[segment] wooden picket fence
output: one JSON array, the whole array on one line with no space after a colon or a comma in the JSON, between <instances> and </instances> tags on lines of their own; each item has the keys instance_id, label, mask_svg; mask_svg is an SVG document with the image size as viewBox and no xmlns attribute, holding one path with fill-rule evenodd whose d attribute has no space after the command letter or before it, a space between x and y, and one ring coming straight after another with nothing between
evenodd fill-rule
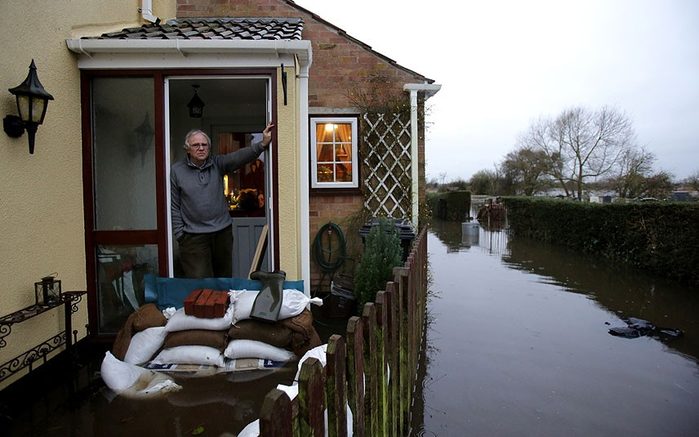
<instances>
[{"instance_id":1,"label":"wooden picket fence","mask_svg":"<svg viewBox=\"0 0 699 437\"><path fill-rule=\"evenodd\" d=\"M282 390L274 389L268 393L262 405L260 417L260 437L295 437L322 436L326 434L325 412L327 408L327 434L331 437L347 437L347 406L351 410L353 435L370 437L391 436L407 436L410 432L410 408L415 385L426 311L427 277L427 231L425 227L413 241L412 250L403 267L394 268L394 281L386 283L386 289L378 292L375 301L364 306L361 317L355 316L348 320L346 336L332 335L328 342L325 368L317 358L308 358L302 365L299 378L299 394L293 401Z\"/></svg>"}]
</instances>

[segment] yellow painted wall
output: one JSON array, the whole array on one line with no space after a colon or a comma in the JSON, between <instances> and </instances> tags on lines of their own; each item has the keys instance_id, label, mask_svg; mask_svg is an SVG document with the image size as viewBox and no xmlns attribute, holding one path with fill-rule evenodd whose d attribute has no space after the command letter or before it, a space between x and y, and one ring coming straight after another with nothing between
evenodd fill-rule
<instances>
[{"instance_id":1,"label":"yellow painted wall","mask_svg":"<svg viewBox=\"0 0 699 437\"><path fill-rule=\"evenodd\" d=\"M299 130L300 122L298 116L298 80L288 80L287 105L284 107L284 97L281 78L278 78L277 88L278 92L277 112L278 156L279 194L278 204L279 212L279 225L280 263L278 267L286 272L288 280L295 280L302 279L301 262L300 181L299 168L300 157ZM284 67L288 78L296 78L296 73L294 67Z\"/></svg>"},{"instance_id":2,"label":"yellow painted wall","mask_svg":"<svg viewBox=\"0 0 699 437\"><path fill-rule=\"evenodd\" d=\"M0 0L0 40L2 44L0 55L0 115L17 114L14 96L5 90L20 84L26 78L31 60L35 59L39 80L55 100L50 102L44 124L37 130L35 155L29 155L27 135L14 139L0 133L0 269L0 317L18 310L34 303L33 284L43 276L56 272L65 290L84 290L86 286L85 265L79 72L75 55L66 48L66 39L112 31L143 24L138 11L141 0L114 0L99 2L91 0L42 0L26 1ZM31 348L54 336L63 329L62 312L55 309L22 323L13 325L10 334L1 333L6 345L0 349L0 365L7 363ZM154 0L152 13L164 20L175 17L175 0ZM84 337L87 320L87 306L84 298L78 312L73 317L73 327L79 330L79 338ZM0 390L27 372L17 373L0 383Z\"/></svg>"}]
</instances>

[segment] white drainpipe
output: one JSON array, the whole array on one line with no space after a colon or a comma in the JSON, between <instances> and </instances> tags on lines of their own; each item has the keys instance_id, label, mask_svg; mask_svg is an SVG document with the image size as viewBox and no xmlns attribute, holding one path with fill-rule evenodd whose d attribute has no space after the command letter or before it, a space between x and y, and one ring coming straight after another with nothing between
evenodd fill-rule
<instances>
[{"instance_id":1,"label":"white drainpipe","mask_svg":"<svg viewBox=\"0 0 699 437\"><path fill-rule=\"evenodd\" d=\"M405 84L403 89L410 92L411 118L411 180L412 184L411 188L412 220L415 229L417 229L419 218L419 184L418 167L419 163L418 156L418 146L419 142L418 131L418 92L425 91L425 100L437 93L441 89L441 85L431 84Z\"/></svg>"},{"instance_id":2,"label":"white drainpipe","mask_svg":"<svg viewBox=\"0 0 699 437\"><path fill-rule=\"evenodd\" d=\"M144 20L154 23L159 23L160 19L152 14L152 0L142 0L140 12Z\"/></svg>"},{"instance_id":3,"label":"white drainpipe","mask_svg":"<svg viewBox=\"0 0 699 437\"><path fill-rule=\"evenodd\" d=\"M302 277L304 281L304 286L305 294L310 295L311 286L310 277L311 250L310 233L310 207L309 194L310 186L309 182L310 178L309 153L309 119L308 97L309 89L309 72L311 60L304 62L299 62L300 67L299 72L299 94L300 98L299 119L299 145L301 150L300 157L300 215L301 233L300 237L302 245L301 248L301 254Z\"/></svg>"}]
</instances>

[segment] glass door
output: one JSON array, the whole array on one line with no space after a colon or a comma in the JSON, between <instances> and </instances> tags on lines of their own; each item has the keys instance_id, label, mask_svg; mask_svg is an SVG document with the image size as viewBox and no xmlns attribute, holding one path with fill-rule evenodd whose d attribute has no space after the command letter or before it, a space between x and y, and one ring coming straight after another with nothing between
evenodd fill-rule
<instances>
[{"instance_id":1,"label":"glass door","mask_svg":"<svg viewBox=\"0 0 699 437\"><path fill-rule=\"evenodd\" d=\"M164 218L157 205L163 200L157 187L156 121L155 86L154 77L113 77L96 75L88 80L90 132L85 160L86 176L86 241L88 262L93 268L88 268L88 279L93 285L93 295L90 300L92 329L99 335L109 335L117 333L130 314L145 302L144 274L159 274L160 258L167 252L160 249L158 229Z\"/></svg>"}]
</instances>

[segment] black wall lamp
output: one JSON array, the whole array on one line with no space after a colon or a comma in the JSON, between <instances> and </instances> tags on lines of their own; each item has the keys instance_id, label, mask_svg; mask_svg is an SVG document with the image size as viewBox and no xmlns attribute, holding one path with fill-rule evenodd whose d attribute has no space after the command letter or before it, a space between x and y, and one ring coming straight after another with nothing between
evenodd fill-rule
<instances>
[{"instance_id":1,"label":"black wall lamp","mask_svg":"<svg viewBox=\"0 0 699 437\"><path fill-rule=\"evenodd\" d=\"M198 90L200 86L196 84L192 85L194 90L194 94L188 104L189 112L190 117L195 118L201 118L203 115L203 109L205 104L198 95Z\"/></svg>"},{"instance_id":2,"label":"black wall lamp","mask_svg":"<svg viewBox=\"0 0 699 437\"><path fill-rule=\"evenodd\" d=\"M53 96L44 89L39 80L36 72L36 68L33 58L29 70L29 74L23 83L16 87L8 89L14 96L15 94L19 116L11 115L7 115L3 121L3 127L6 134L11 137L18 138L22 136L25 130L28 132L29 150L30 154L34 153L35 136L38 125L42 124L47 110L48 100L54 100Z\"/></svg>"}]
</instances>

